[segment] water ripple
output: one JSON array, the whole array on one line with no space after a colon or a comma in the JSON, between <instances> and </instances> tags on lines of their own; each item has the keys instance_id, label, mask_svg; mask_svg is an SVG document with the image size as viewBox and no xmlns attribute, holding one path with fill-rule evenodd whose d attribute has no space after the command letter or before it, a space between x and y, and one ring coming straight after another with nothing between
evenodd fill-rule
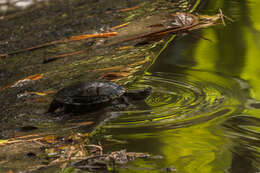
<instances>
[{"instance_id":1,"label":"water ripple","mask_svg":"<svg viewBox=\"0 0 260 173\"><path fill-rule=\"evenodd\" d=\"M133 110L124 111L120 112L121 115L116 119L109 121L105 127L110 128L151 128L149 127L158 128L175 128L195 124L213 119L212 118L230 115L235 112L244 108L242 104L247 97L246 90L241 88L239 79L228 77L221 75L208 72L196 71L185 71L185 73L172 74L166 73L155 73L151 75L145 75L133 85L130 89L137 89L152 86L153 90L152 94L146 99L145 103L135 103Z\"/></svg>"}]
</instances>

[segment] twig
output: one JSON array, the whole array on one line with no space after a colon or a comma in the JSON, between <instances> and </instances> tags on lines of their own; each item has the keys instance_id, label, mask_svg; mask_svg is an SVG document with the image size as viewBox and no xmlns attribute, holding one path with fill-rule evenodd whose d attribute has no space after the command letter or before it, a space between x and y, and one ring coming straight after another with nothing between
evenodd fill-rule
<instances>
[{"instance_id":1,"label":"twig","mask_svg":"<svg viewBox=\"0 0 260 173\"><path fill-rule=\"evenodd\" d=\"M54 56L50 58L46 59L43 60L43 64L51 62L60 58L63 58L69 56L81 54L85 51L77 51L75 52L62 54L60 55Z\"/></svg>"},{"instance_id":2,"label":"twig","mask_svg":"<svg viewBox=\"0 0 260 173\"><path fill-rule=\"evenodd\" d=\"M224 19L224 16L221 9L219 9L221 19L224 26L226 26Z\"/></svg>"},{"instance_id":3,"label":"twig","mask_svg":"<svg viewBox=\"0 0 260 173\"><path fill-rule=\"evenodd\" d=\"M85 145L88 147L92 147L96 148L100 150L100 155L103 155L103 150L102 146L91 144Z\"/></svg>"},{"instance_id":4,"label":"twig","mask_svg":"<svg viewBox=\"0 0 260 173\"><path fill-rule=\"evenodd\" d=\"M41 48L50 46L62 43L68 43L66 42L77 41L92 38L104 38L112 36L116 36L117 34L117 32L109 32L107 33L103 33L91 34L81 35L73 36L68 39L67 38L50 42L35 46L29 48L21 49L11 52L3 54L0 54L0 57L5 57L16 54L28 51L35 50Z\"/></svg>"},{"instance_id":5,"label":"twig","mask_svg":"<svg viewBox=\"0 0 260 173\"><path fill-rule=\"evenodd\" d=\"M0 146L3 146L7 144L21 143L26 142L31 142L43 139L45 137L41 137L37 138L24 140L20 140L8 141L2 144L0 144Z\"/></svg>"},{"instance_id":6,"label":"twig","mask_svg":"<svg viewBox=\"0 0 260 173\"><path fill-rule=\"evenodd\" d=\"M200 38L210 42L214 42L213 41L200 35L190 31L184 31L186 32L192 36L192 37L196 38Z\"/></svg>"},{"instance_id":7,"label":"twig","mask_svg":"<svg viewBox=\"0 0 260 173\"><path fill-rule=\"evenodd\" d=\"M224 24L225 24L224 19L224 18L231 22L234 22L234 20L229 17L227 17L227 16L223 14L221 9L219 9L220 14L219 14L223 23Z\"/></svg>"}]
</instances>

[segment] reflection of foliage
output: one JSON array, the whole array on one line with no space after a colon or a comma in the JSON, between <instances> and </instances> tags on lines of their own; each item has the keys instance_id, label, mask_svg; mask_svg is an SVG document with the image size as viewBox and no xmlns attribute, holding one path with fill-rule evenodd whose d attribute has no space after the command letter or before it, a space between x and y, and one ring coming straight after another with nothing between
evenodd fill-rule
<instances>
[{"instance_id":1,"label":"reflection of foliage","mask_svg":"<svg viewBox=\"0 0 260 173\"><path fill-rule=\"evenodd\" d=\"M251 86L250 91L250 96L259 101L260 97L260 91L259 86L260 82L259 71L259 60L260 54L259 50L260 46L260 29L259 10L260 4L258 0L228 1L221 0L219 1L209 1L207 9L216 9L221 8L226 15L229 16L235 20L234 24L229 25L225 28L209 29L202 33L204 37L214 40L214 42L209 44L205 41L199 40L197 46L186 55L192 56L195 60L196 64L193 68L219 72L238 77L248 80ZM259 126L258 121L252 121L242 128L233 128L237 126L239 127L243 121L248 121L246 117L242 117L237 121L235 117L226 123L229 128L226 133L230 134L233 138L236 147L233 147L234 152L241 156L240 160L231 164L231 170L241 169L237 162L245 163L244 167L248 167L247 171L258 166L253 166L251 159L255 162L257 162L259 154L259 145L249 139L254 138L252 134L245 134L249 128L259 133L259 129L254 127ZM259 119L259 109L248 108L244 111L248 117L254 117ZM247 98L241 98L240 99L245 102ZM249 87L242 88L246 91ZM234 121L232 125L228 125L233 121ZM243 155L247 155L247 160ZM232 157L236 158L235 153ZM241 87L243 82L241 81ZM217 155L214 157L218 158Z\"/></svg>"},{"instance_id":2,"label":"reflection of foliage","mask_svg":"<svg viewBox=\"0 0 260 173\"><path fill-rule=\"evenodd\" d=\"M212 30L208 30L203 33L205 38L210 38L215 41L209 45L206 41L201 40L195 50L195 55L194 57L197 61L198 66L196 68L228 73L234 76L240 76L245 79L249 79L253 87L252 93L254 97L260 98L260 91L258 88L260 82L259 77L258 68L258 64L260 53L259 54L260 42L259 38L260 36L260 27L259 14L258 10L260 5L259 1L255 0L250 0L246 1L240 1L239 3L235 3L232 1L218 1L218 3L212 1L208 4L208 8L217 10L218 8L222 8L225 14L229 16L235 20L235 22L227 27L222 29Z\"/></svg>"},{"instance_id":3,"label":"reflection of foliage","mask_svg":"<svg viewBox=\"0 0 260 173\"><path fill-rule=\"evenodd\" d=\"M208 126L210 123L198 126L193 126L176 130L172 130L166 131L161 134L163 140L166 145L162 148L167 159L166 165L174 165L180 171L187 172L191 173L196 171L201 172L215 172L222 171L228 168L231 161L231 152L225 149L228 147L229 143L228 139L223 138L223 131Z\"/></svg>"}]
</instances>

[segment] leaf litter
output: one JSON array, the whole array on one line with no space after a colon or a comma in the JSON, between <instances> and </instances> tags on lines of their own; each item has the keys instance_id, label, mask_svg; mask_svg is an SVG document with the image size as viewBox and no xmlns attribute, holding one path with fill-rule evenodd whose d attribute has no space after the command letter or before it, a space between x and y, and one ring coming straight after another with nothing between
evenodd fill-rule
<instances>
[{"instance_id":1,"label":"leaf litter","mask_svg":"<svg viewBox=\"0 0 260 173\"><path fill-rule=\"evenodd\" d=\"M65 168L69 166L80 169L85 169L90 171L94 171L99 170L107 171L116 166L124 165L131 161L135 160L139 158L161 159L163 157L153 156L151 154L138 152L128 152L124 149L116 151L105 153L101 142L98 142L98 144L92 144L91 145L88 132L84 134L80 133L72 133L65 137L60 137L53 134L35 134L17 137L5 140L0 143L0 147L4 147L6 145L14 145L21 144L26 145L29 143L33 143L39 146L37 149L44 153L46 161L42 164L34 165L28 168L27 167L27 172L32 172L40 169L54 166L58 166L61 168ZM39 153L29 152L25 155L33 157L38 157ZM78 123L79 126L92 124L90 122ZM0 164L1 166L9 161L2 161ZM116 140L112 141L115 142Z\"/></svg>"}]
</instances>

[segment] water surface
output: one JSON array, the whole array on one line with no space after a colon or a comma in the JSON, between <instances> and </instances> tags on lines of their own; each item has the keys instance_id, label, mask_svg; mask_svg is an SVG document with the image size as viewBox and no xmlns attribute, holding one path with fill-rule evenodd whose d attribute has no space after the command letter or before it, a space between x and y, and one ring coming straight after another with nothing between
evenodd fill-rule
<instances>
[{"instance_id":1,"label":"water surface","mask_svg":"<svg viewBox=\"0 0 260 173\"><path fill-rule=\"evenodd\" d=\"M260 109L260 91L259 87L260 77L259 57L260 53L259 15L258 11L260 4L257 0L240 1L236 0L220 1L206 1L200 9L200 13L215 13L220 7L225 14L236 21L225 26L218 26L188 35L176 36L163 53L159 55L156 61L148 70L147 74L138 80L132 88L150 86L154 87L150 97L146 100L146 104L139 104L136 109L122 112L120 117L109 121L105 127L106 131L104 135L112 135L115 139L126 140L128 144L121 144L114 148L126 148L131 151L147 152L164 156L164 159L154 161L148 160L140 160L133 163L130 167L137 172L164 172L164 168L172 166L179 172L228 172L255 173L260 171L260 121L259 117ZM197 37L200 35L212 41L208 41ZM123 169L119 172L128 172Z\"/></svg>"}]
</instances>

